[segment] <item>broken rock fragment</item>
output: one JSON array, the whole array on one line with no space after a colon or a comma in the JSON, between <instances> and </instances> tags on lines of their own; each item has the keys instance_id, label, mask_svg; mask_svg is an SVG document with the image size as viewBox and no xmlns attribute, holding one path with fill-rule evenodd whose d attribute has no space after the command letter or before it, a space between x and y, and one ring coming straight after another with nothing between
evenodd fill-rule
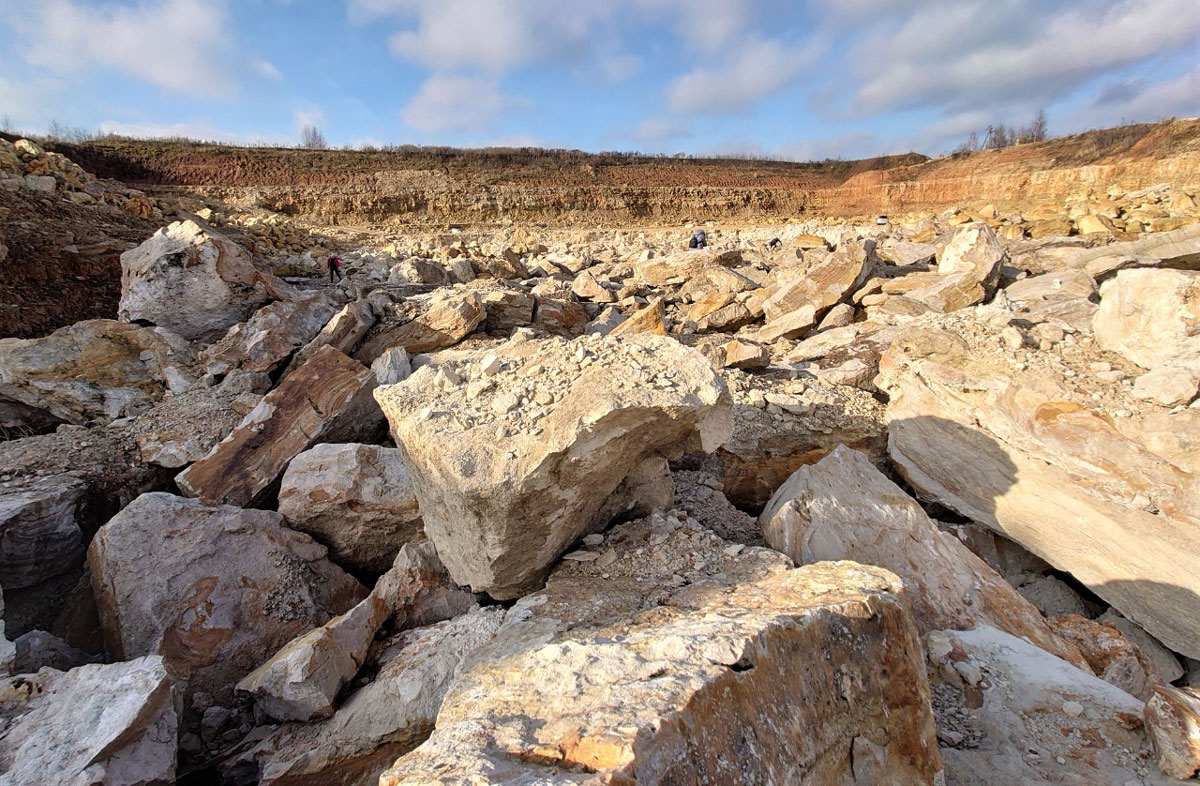
<instances>
[{"instance_id":1,"label":"broken rock fragment","mask_svg":"<svg viewBox=\"0 0 1200 786\"><path fill-rule=\"evenodd\" d=\"M1188 780L1200 770L1200 691L1193 688L1174 688L1170 686L1155 686L1153 694L1146 704L1144 714L1147 732L1153 744L1159 765L1165 774L1180 780Z\"/></svg>"},{"instance_id":2,"label":"broken rock fragment","mask_svg":"<svg viewBox=\"0 0 1200 786\"><path fill-rule=\"evenodd\" d=\"M428 535L456 582L501 598L517 597L541 582L552 562L578 538L608 522L594 520L612 493L643 460L657 455L677 455L691 447L712 451L730 435L729 392L702 355L669 338L641 333L627 339L593 336L578 340L512 341L489 352L421 368L402 384L379 389L376 396L389 419L396 444L404 451ZM489 353L499 359L501 371L484 379L479 366Z\"/></svg>"},{"instance_id":3,"label":"broken rock fragment","mask_svg":"<svg viewBox=\"0 0 1200 786\"><path fill-rule=\"evenodd\" d=\"M286 377L280 385L264 397L233 431L208 454L178 475L176 481L183 493L211 504L252 505L271 494L292 458L319 442L370 441L378 430L382 417L370 395L376 382L370 370L331 347L322 347L299 369Z\"/></svg>"},{"instance_id":4,"label":"broken rock fragment","mask_svg":"<svg viewBox=\"0 0 1200 786\"><path fill-rule=\"evenodd\" d=\"M329 546L332 560L349 569L380 574L389 567L401 546L412 541L424 539L423 524L417 500L399 450L360 444L321 444L296 456L289 464L282 480L279 495L279 510L293 528L308 533Z\"/></svg>"},{"instance_id":5,"label":"broken rock fragment","mask_svg":"<svg viewBox=\"0 0 1200 786\"><path fill-rule=\"evenodd\" d=\"M0 714L6 725L0 736L4 752L0 757L0 780L11 786L42 786L50 782L75 786L102 784L106 786L137 786L175 782L178 717L173 682L160 656L150 655L126 662L80 666L66 673L45 668L37 673L7 680L0 689L5 695Z\"/></svg>"},{"instance_id":6,"label":"broken rock fragment","mask_svg":"<svg viewBox=\"0 0 1200 786\"><path fill-rule=\"evenodd\" d=\"M81 564L85 546L84 535L80 520L87 484L78 478L63 474L0 483L0 584L10 590L32 586L51 577L71 571Z\"/></svg>"},{"instance_id":7,"label":"broken rock fragment","mask_svg":"<svg viewBox=\"0 0 1200 786\"><path fill-rule=\"evenodd\" d=\"M226 335L200 354L200 361L206 373L218 376L238 367L248 371L269 373L275 370L298 350L314 339L334 314L336 307L331 296L324 292L315 292L290 300L273 303L257 311L250 319L231 328Z\"/></svg>"}]
</instances>

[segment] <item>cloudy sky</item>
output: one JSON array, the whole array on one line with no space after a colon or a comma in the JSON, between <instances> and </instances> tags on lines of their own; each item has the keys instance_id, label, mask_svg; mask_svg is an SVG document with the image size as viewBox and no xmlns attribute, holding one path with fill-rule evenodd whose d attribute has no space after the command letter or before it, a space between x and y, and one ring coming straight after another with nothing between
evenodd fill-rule
<instances>
[{"instance_id":1,"label":"cloudy sky","mask_svg":"<svg viewBox=\"0 0 1200 786\"><path fill-rule=\"evenodd\" d=\"M990 123L1024 124L1044 107L1054 134L1164 117L1200 115L1200 0L559 0L0 0L0 113L15 130L43 131L52 120L69 127L137 135L173 135L247 142L296 142L303 124L314 123L332 144L534 145L599 150L767 154L802 159L915 151L939 154Z\"/></svg>"}]
</instances>

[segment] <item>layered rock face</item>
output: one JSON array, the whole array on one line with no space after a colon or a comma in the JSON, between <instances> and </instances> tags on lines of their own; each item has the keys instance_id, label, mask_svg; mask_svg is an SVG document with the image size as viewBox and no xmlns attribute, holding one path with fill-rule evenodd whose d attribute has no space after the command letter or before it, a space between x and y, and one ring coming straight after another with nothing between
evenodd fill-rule
<instances>
[{"instance_id":1,"label":"layered rock face","mask_svg":"<svg viewBox=\"0 0 1200 786\"><path fill-rule=\"evenodd\" d=\"M571 343L558 339L510 342L497 350L422 369L398 385L381 388L376 395L389 420L396 443L403 451L428 534L456 581L499 598L515 598L541 581L552 562L578 538L608 522L595 519L608 498L643 460L660 454L677 455L692 446L710 452L730 435L730 407L727 389L702 356L667 338L644 334L626 339L591 337Z\"/></svg>"},{"instance_id":2,"label":"layered rock face","mask_svg":"<svg viewBox=\"0 0 1200 786\"><path fill-rule=\"evenodd\" d=\"M221 235L190 220L174 223L161 229L142 245L122 255L122 294L118 314L123 322L145 322L167 328L190 340L217 338L228 328L244 320L254 309L270 300L291 297L295 291L278 278L257 268L246 250Z\"/></svg>"},{"instance_id":3,"label":"layered rock face","mask_svg":"<svg viewBox=\"0 0 1200 786\"><path fill-rule=\"evenodd\" d=\"M934 784L942 780L918 638L898 580L888 572L848 563L829 563L792 570L780 556L755 548L734 556L689 542L687 530L676 530L659 548L668 565L692 552L712 557L710 570L681 569L692 583L673 587L669 572L637 572L635 555L627 554L609 568L561 569L542 591L518 601L495 636L466 663L447 695L431 739L384 774L380 784L620 783L771 784L861 783ZM624 542L620 526L609 535L614 545L636 545L640 532L633 523Z\"/></svg>"},{"instance_id":4,"label":"layered rock face","mask_svg":"<svg viewBox=\"0 0 1200 786\"><path fill-rule=\"evenodd\" d=\"M1189 566L1198 547L1196 506L1200 491L1195 477L1156 452L1135 429L1117 430L1112 421L1072 400L1054 378L1019 371L982 348L988 330L949 331L950 322L910 329L884 354L881 383L891 397L888 409L890 456L907 481L921 494L1001 533L1076 577L1129 618L1180 653L1200 654L1200 578Z\"/></svg>"}]
</instances>

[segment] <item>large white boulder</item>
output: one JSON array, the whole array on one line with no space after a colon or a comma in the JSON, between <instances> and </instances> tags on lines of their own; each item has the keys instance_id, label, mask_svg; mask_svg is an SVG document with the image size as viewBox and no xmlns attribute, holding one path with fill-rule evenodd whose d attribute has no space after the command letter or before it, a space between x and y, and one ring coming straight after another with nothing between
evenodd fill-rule
<instances>
[{"instance_id":1,"label":"large white boulder","mask_svg":"<svg viewBox=\"0 0 1200 786\"><path fill-rule=\"evenodd\" d=\"M512 341L500 347L420 369L401 384L377 389L376 396L390 422L396 445L403 451L428 534L455 581L500 598L518 597L539 584L552 564L575 540L608 523L600 514L625 479L647 459L690 449L715 450L731 433L730 398L724 383L701 354L661 335L641 334L626 339L592 336L578 340Z\"/></svg>"},{"instance_id":2,"label":"large white boulder","mask_svg":"<svg viewBox=\"0 0 1200 786\"><path fill-rule=\"evenodd\" d=\"M190 340L213 340L228 328L244 320L257 308L270 300L293 297L294 289L273 275L258 269L247 251L222 235L193 221L172 222L139 246L122 254L122 293L118 314L120 320L128 322L146 322L168 328Z\"/></svg>"}]
</instances>

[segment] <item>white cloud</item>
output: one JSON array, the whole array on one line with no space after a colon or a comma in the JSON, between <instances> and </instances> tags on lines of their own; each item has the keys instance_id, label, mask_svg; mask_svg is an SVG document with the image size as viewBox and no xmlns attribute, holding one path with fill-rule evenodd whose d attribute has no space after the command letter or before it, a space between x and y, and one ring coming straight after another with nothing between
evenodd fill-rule
<instances>
[{"instance_id":1,"label":"white cloud","mask_svg":"<svg viewBox=\"0 0 1200 786\"><path fill-rule=\"evenodd\" d=\"M269 61L261 59L256 59L250 65L258 75L269 80L276 81L282 80L283 76L277 67Z\"/></svg>"},{"instance_id":2,"label":"white cloud","mask_svg":"<svg viewBox=\"0 0 1200 786\"><path fill-rule=\"evenodd\" d=\"M41 0L33 7L5 10L5 16L19 26L25 44L24 57L31 63L58 73L81 72L99 65L113 68L137 79L162 88L199 97L224 97L236 91L238 84L228 66L233 53L223 2L207 0L145 0L133 6L95 7L72 0Z\"/></svg>"},{"instance_id":3,"label":"white cloud","mask_svg":"<svg viewBox=\"0 0 1200 786\"><path fill-rule=\"evenodd\" d=\"M854 102L865 113L895 108L937 105L979 106L1006 100L1045 102L1056 100L1105 71L1190 45L1200 33L1200 17L1194 0L1101 0L1085 4L1047 4L1039 0L960 0L924 4L899 26L879 25L850 53L861 81Z\"/></svg>"},{"instance_id":4,"label":"white cloud","mask_svg":"<svg viewBox=\"0 0 1200 786\"><path fill-rule=\"evenodd\" d=\"M310 126L319 127L325 120L325 115L322 109L314 104L309 103L296 107L293 112L293 125L297 131L302 131L305 127Z\"/></svg>"},{"instance_id":5,"label":"white cloud","mask_svg":"<svg viewBox=\"0 0 1200 786\"><path fill-rule=\"evenodd\" d=\"M1141 122L1157 120L1167 116L1184 117L1200 117L1200 64L1176 78L1155 84L1147 84L1139 79L1130 84L1107 85L1091 104L1083 109L1075 116L1072 130L1110 126L1123 122Z\"/></svg>"},{"instance_id":6,"label":"white cloud","mask_svg":"<svg viewBox=\"0 0 1200 786\"><path fill-rule=\"evenodd\" d=\"M407 125L427 133L452 131L482 133L489 131L495 119L503 113L525 108L526 102L502 94L497 79L436 74L425 81L411 100L401 111L401 118Z\"/></svg>"},{"instance_id":7,"label":"white cloud","mask_svg":"<svg viewBox=\"0 0 1200 786\"><path fill-rule=\"evenodd\" d=\"M680 120L668 118L654 117L642 120L635 128L622 135L635 141L644 143L659 142L690 137L693 133L690 124Z\"/></svg>"},{"instance_id":8,"label":"white cloud","mask_svg":"<svg viewBox=\"0 0 1200 786\"><path fill-rule=\"evenodd\" d=\"M181 137L189 139L222 142L239 144L258 143L290 144L291 140L271 134L246 134L219 129L206 122L158 123L148 122L127 122L111 120L106 120L99 124L99 131L104 134L112 134L136 138L170 138Z\"/></svg>"},{"instance_id":9,"label":"white cloud","mask_svg":"<svg viewBox=\"0 0 1200 786\"><path fill-rule=\"evenodd\" d=\"M762 99L788 86L804 68L816 59L816 49L800 50L787 47L777 41L761 41L747 40L736 48L736 53L725 62L714 66L701 66L675 80L668 89L668 100L672 109L679 112L713 114L735 114L743 111Z\"/></svg>"},{"instance_id":10,"label":"white cloud","mask_svg":"<svg viewBox=\"0 0 1200 786\"><path fill-rule=\"evenodd\" d=\"M614 83L624 82L642 69L643 61L640 56L627 53L602 56L597 59L592 70L605 82Z\"/></svg>"}]
</instances>

